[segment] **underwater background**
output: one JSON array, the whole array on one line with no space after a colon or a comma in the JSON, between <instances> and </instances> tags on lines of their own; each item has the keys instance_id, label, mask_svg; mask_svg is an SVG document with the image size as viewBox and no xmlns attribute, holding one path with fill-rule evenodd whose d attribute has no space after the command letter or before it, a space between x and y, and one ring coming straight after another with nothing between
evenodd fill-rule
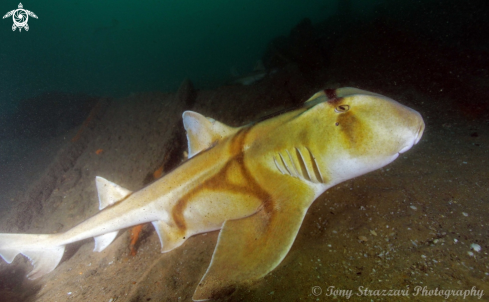
<instances>
[{"instance_id":1,"label":"underwater background","mask_svg":"<svg viewBox=\"0 0 489 302\"><path fill-rule=\"evenodd\" d=\"M49 0L24 2L24 8L34 12L40 19L29 18L29 32L11 33L12 18L2 20L0 34L2 45L0 52L1 74L0 97L1 111L12 111L19 99L33 96L48 91L78 92L101 95L122 96L132 92L154 90L170 91L176 89L183 77L191 78L198 87L216 86L227 79L231 66L243 72L252 70L255 62L261 58L270 39L285 34L305 17L316 23L338 12L338 1L205 1L77 1ZM367 15L372 12L377 1L351 1L351 12ZM6 12L17 7L18 3L5 1L0 8Z\"/></svg>"},{"instance_id":2,"label":"underwater background","mask_svg":"<svg viewBox=\"0 0 489 302\"><path fill-rule=\"evenodd\" d=\"M310 207L292 250L276 270L248 288L243 288L221 301L327 301L326 288L353 289L366 285L374 289L427 287L460 290L475 288L489 294L489 93L489 0L413 0L201 1L127 1L35 0L22 2L23 8L38 15L28 19L29 30L12 29L12 16L0 20L0 233L61 233L99 212L94 177L99 175L135 191L178 167L186 158L187 144L181 118L183 110L193 110L232 126L244 125L272 113L297 107L320 89L351 86L386 95L420 112L427 126L420 144L386 168L346 182L327 191ZM11 265L0 260L0 300L12 301L188 301L210 261L217 240L218 232L191 237L180 249L161 255L158 238L151 225L143 226L134 256L131 231L123 232L104 253L93 253L91 240L72 245L60 265L38 283L24 278L31 269L29 261L19 255ZM19 2L1 1L0 15L18 8ZM415 296L399 297L399 300L431 301L432 297ZM322 286L322 296L315 295L311 287ZM351 297L352 301L363 301L366 297Z\"/></svg>"},{"instance_id":3,"label":"underwater background","mask_svg":"<svg viewBox=\"0 0 489 302\"><path fill-rule=\"evenodd\" d=\"M487 26L485 21L487 5L484 1L380 1L342 0L322 1L318 0L300 1L120 1L77 1L49 0L24 3L25 7L38 15L39 19L29 18L30 32L11 32L12 18L3 19L0 34L1 45L0 54L0 114L15 112L20 100L51 91L118 97L134 92L159 90L174 91L183 78L190 78L198 88L217 87L229 78L231 69L243 74L252 70L255 63L263 57L271 42L279 36L287 36L292 28L306 18L315 25L314 42L322 41L321 50L333 49L348 27L350 32L375 20L387 20L415 35L445 45L462 49L487 50ZM17 7L16 3L2 2L2 9L6 12ZM328 60L321 60L316 66L325 66Z\"/></svg>"}]
</instances>

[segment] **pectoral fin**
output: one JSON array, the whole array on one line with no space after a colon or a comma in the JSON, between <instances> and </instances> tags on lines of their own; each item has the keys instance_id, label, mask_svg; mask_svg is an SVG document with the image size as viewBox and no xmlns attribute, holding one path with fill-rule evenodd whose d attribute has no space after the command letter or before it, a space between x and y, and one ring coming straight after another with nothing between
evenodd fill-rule
<instances>
[{"instance_id":1,"label":"pectoral fin","mask_svg":"<svg viewBox=\"0 0 489 302\"><path fill-rule=\"evenodd\" d=\"M293 206L289 203L286 207L277 207L271 211L264 208L255 214L246 218L226 221L219 235L218 242L209 267L194 294L193 300L200 301L216 298L220 295L234 290L236 285L255 280L264 276L280 264L292 246L303 220L308 207L299 205Z\"/></svg>"}]
</instances>

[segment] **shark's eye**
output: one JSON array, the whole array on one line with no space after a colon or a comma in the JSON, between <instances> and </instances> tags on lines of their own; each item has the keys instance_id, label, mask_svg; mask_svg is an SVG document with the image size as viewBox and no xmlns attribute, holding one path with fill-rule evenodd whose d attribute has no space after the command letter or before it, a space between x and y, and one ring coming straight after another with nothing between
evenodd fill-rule
<instances>
[{"instance_id":1,"label":"shark's eye","mask_svg":"<svg viewBox=\"0 0 489 302\"><path fill-rule=\"evenodd\" d=\"M340 105L336 107L335 110L336 113L342 113L347 112L350 108L350 106L348 105Z\"/></svg>"}]
</instances>

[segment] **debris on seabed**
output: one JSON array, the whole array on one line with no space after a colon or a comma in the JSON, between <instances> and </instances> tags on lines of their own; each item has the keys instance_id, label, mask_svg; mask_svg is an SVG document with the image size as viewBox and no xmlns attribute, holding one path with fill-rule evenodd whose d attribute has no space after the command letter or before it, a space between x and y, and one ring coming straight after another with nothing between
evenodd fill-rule
<instances>
[{"instance_id":1,"label":"debris on seabed","mask_svg":"<svg viewBox=\"0 0 489 302\"><path fill-rule=\"evenodd\" d=\"M475 243L472 243L474 244L470 244L472 245L470 246L472 250L477 251L475 252L480 252L481 250L481 246Z\"/></svg>"}]
</instances>

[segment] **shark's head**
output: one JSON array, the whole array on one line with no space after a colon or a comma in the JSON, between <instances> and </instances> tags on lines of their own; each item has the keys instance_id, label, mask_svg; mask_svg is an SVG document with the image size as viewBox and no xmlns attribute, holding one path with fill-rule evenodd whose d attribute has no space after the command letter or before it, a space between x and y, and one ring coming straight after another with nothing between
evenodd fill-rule
<instances>
[{"instance_id":1,"label":"shark's head","mask_svg":"<svg viewBox=\"0 0 489 302\"><path fill-rule=\"evenodd\" d=\"M322 167L328 175L332 185L363 174L385 166L397 158L399 154L407 151L420 140L425 127L422 117L418 112L384 96L366 91L353 88L342 88L334 90L326 90L318 93L309 100L313 106L314 114L317 123L322 125L317 138L318 140L323 139L324 143L323 147L319 149Z\"/></svg>"}]
</instances>

